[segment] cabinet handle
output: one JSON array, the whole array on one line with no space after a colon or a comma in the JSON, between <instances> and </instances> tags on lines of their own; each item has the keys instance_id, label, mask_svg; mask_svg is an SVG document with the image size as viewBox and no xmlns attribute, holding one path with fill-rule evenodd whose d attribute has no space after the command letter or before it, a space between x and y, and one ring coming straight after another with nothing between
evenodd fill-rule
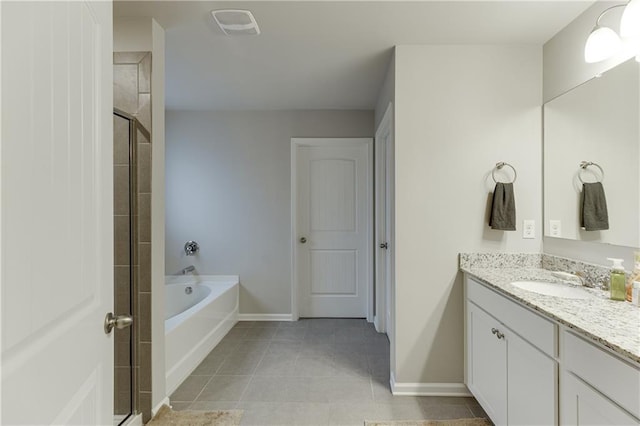
<instances>
[{"instance_id":1,"label":"cabinet handle","mask_svg":"<svg viewBox=\"0 0 640 426\"><path fill-rule=\"evenodd\" d=\"M494 328L491 329L492 333L492 334L497 335L495 336L499 339L503 339L504 338L504 334L499 331L498 329Z\"/></svg>"}]
</instances>

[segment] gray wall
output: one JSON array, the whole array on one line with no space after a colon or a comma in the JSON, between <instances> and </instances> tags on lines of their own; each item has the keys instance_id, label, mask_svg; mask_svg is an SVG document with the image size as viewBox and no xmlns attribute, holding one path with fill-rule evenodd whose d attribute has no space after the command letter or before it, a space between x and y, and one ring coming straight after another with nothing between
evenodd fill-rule
<instances>
[{"instance_id":1,"label":"gray wall","mask_svg":"<svg viewBox=\"0 0 640 426\"><path fill-rule=\"evenodd\" d=\"M458 270L458 253L468 251L541 252L541 158L542 48L534 46L397 46L395 58L395 140L396 354L395 361L396 383L463 383L463 308L462 277ZM518 232L492 231L487 224L488 197L494 186L490 173L497 161L507 161L517 169L518 179L515 185ZM537 227L535 239L522 239L522 219L534 219Z\"/></svg>"},{"instance_id":2,"label":"gray wall","mask_svg":"<svg viewBox=\"0 0 640 426\"><path fill-rule=\"evenodd\" d=\"M633 54L629 51L624 51L612 59L595 64L588 64L584 62L583 54L586 38L593 27L596 19L600 12L611 5L611 2L599 1L587 10L545 44L543 48L544 61L543 72L544 102L567 91L593 77L629 59ZM606 257L617 257L625 259L625 265L633 265L633 248L593 242L587 242L545 237L543 249L545 253L577 259L598 264L609 265ZM619 21L622 8L618 10L610 12L611 16L603 24L611 25L614 30L618 29L616 25Z\"/></svg>"},{"instance_id":3,"label":"gray wall","mask_svg":"<svg viewBox=\"0 0 640 426\"><path fill-rule=\"evenodd\" d=\"M374 111L263 111L223 112L167 111L166 204L166 274L174 274L187 265L194 264L200 274L239 274L241 279L240 314L291 314L291 233L290 154L292 137L369 137L373 135ZM192 239L200 242L201 250L197 256L187 258L183 251L184 242Z\"/></svg>"}]
</instances>

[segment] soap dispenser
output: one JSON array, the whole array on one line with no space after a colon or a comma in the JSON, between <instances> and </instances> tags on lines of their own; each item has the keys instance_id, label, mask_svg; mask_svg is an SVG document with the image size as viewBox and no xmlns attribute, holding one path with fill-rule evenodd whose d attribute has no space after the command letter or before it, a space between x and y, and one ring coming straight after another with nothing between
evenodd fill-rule
<instances>
[{"instance_id":1,"label":"soap dispenser","mask_svg":"<svg viewBox=\"0 0 640 426\"><path fill-rule=\"evenodd\" d=\"M624 301L626 297L626 284L625 286L626 279L624 267L622 265L624 259L608 258L613 264L610 274L610 298L613 300Z\"/></svg>"}]
</instances>

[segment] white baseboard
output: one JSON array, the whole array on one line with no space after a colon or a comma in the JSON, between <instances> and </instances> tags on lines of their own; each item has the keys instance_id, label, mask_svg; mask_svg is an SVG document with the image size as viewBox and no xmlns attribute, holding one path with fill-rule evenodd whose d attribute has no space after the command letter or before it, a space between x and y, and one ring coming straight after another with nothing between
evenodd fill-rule
<instances>
[{"instance_id":1,"label":"white baseboard","mask_svg":"<svg viewBox=\"0 0 640 426\"><path fill-rule=\"evenodd\" d=\"M165 405L170 406L170 400L168 396L167 396L157 405L152 409L152 417L156 415L162 406Z\"/></svg>"},{"instance_id":2,"label":"white baseboard","mask_svg":"<svg viewBox=\"0 0 640 426\"><path fill-rule=\"evenodd\" d=\"M391 390L393 395L404 396L442 396L465 397L473 396L472 395L463 383L408 383L396 382L393 374L391 374L390 381Z\"/></svg>"},{"instance_id":3,"label":"white baseboard","mask_svg":"<svg viewBox=\"0 0 640 426\"><path fill-rule=\"evenodd\" d=\"M293 321L292 314L238 314L238 321Z\"/></svg>"}]
</instances>

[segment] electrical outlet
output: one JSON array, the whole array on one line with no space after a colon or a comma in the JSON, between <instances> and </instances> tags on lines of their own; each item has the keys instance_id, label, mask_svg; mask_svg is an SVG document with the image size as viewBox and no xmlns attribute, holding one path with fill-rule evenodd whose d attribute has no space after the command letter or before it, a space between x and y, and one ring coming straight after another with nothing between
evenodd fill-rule
<instances>
[{"instance_id":1,"label":"electrical outlet","mask_svg":"<svg viewBox=\"0 0 640 426\"><path fill-rule=\"evenodd\" d=\"M526 239L534 239L535 237L535 221L533 220L524 220L523 223L523 238Z\"/></svg>"},{"instance_id":2,"label":"electrical outlet","mask_svg":"<svg viewBox=\"0 0 640 426\"><path fill-rule=\"evenodd\" d=\"M549 223L549 236L554 237L561 237L561 221L559 220L550 220Z\"/></svg>"}]
</instances>

